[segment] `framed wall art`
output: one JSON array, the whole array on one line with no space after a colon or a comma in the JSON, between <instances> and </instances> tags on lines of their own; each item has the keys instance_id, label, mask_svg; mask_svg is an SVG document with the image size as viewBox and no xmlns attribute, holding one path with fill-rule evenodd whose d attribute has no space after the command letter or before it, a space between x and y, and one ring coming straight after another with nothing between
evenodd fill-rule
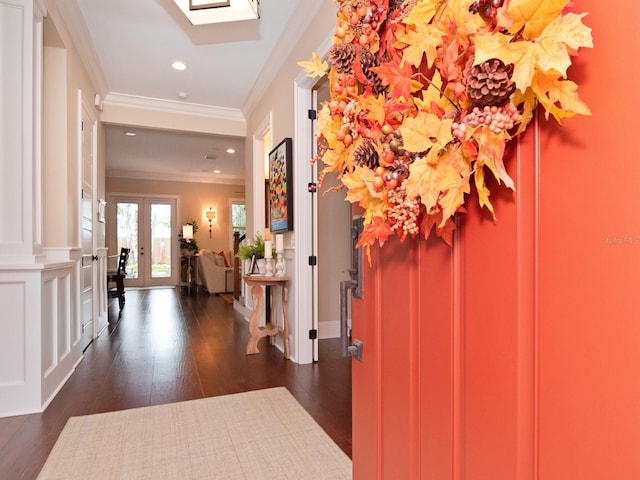
<instances>
[{"instance_id":1,"label":"framed wall art","mask_svg":"<svg viewBox=\"0 0 640 480\"><path fill-rule=\"evenodd\" d=\"M292 138L284 138L269 154L269 226L271 232L284 232L293 230L293 186L292 155Z\"/></svg>"}]
</instances>

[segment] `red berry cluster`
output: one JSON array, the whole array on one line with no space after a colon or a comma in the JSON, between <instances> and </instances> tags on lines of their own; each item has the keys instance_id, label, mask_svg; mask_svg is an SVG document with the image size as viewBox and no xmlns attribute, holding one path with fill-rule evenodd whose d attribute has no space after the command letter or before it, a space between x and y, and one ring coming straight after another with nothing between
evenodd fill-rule
<instances>
[{"instance_id":1,"label":"red berry cluster","mask_svg":"<svg viewBox=\"0 0 640 480\"><path fill-rule=\"evenodd\" d=\"M490 131L496 134L509 130L521 119L521 115L516 107L510 104L499 107L493 106L492 107L486 106L483 108L476 107L459 122L452 123L452 132L455 137L461 140L465 139L468 127L473 128L480 126L484 126L488 127Z\"/></svg>"}]
</instances>

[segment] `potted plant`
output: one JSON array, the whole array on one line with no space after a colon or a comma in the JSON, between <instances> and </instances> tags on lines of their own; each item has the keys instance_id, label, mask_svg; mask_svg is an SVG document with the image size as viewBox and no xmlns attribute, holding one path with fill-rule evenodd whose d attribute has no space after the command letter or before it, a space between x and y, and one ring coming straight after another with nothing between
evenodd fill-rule
<instances>
[{"instance_id":1,"label":"potted plant","mask_svg":"<svg viewBox=\"0 0 640 480\"><path fill-rule=\"evenodd\" d=\"M179 234L179 239L180 247L182 255L189 256L195 255L199 250L199 248L195 239L196 238L188 239L184 238L182 230ZM198 226L196 220L192 220L188 222L185 224L193 226L193 232L194 236L198 229Z\"/></svg>"},{"instance_id":2,"label":"potted plant","mask_svg":"<svg viewBox=\"0 0 640 480\"><path fill-rule=\"evenodd\" d=\"M250 261L254 258L258 261L258 270L260 273L264 273L265 244L263 237L258 233L251 242L249 239L246 243L239 245L238 252L236 256L243 260ZM250 271L250 267L245 270ZM272 252L274 253L272 246Z\"/></svg>"},{"instance_id":3,"label":"potted plant","mask_svg":"<svg viewBox=\"0 0 640 480\"><path fill-rule=\"evenodd\" d=\"M256 259L263 259L265 255L265 248L264 239L259 234L254 237L253 241L249 240L245 243L239 245L237 256L238 257L244 260L251 260L255 256Z\"/></svg>"}]
</instances>

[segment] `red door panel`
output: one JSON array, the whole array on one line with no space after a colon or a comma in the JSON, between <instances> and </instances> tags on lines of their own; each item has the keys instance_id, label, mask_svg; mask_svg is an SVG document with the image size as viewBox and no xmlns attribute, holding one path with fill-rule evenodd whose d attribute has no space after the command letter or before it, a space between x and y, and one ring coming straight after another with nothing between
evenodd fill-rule
<instances>
[{"instance_id":1,"label":"red door panel","mask_svg":"<svg viewBox=\"0 0 640 480\"><path fill-rule=\"evenodd\" d=\"M637 195L640 173L637 149L637 114L640 92L635 86L640 75L635 3L627 1L612 3L582 0L579 9L590 13L584 22L593 28L595 49L580 52L571 72L594 116L566 119L561 128L543 118L509 152L506 165L518 188L515 193L492 189L497 223L474 206L460 218L454 249L438 241L388 242L382 250L374 248L372 266L364 265L364 300L353 300L353 335L364 342L363 362L353 362L353 454L355 479L554 480L640 479L640 293L640 216Z\"/></svg>"}]
</instances>

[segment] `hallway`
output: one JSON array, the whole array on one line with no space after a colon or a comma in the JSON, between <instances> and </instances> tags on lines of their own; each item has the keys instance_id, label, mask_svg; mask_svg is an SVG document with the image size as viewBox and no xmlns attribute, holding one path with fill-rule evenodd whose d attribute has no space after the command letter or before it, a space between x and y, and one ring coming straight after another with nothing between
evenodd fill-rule
<instances>
[{"instance_id":1,"label":"hallway","mask_svg":"<svg viewBox=\"0 0 640 480\"><path fill-rule=\"evenodd\" d=\"M351 359L340 356L340 339L320 340L320 363L300 366L285 360L280 351L268 345L264 339L260 343L261 354L248 356L244 352L249 336L246 321L219 297L200 292L191 296L171 287L145 290L127 290L125 306L119 320L116 300L109 305L110 323L108 329L86 349L85 356L74 373L44 413L0 419L0 477L6 480L35 478L69 417L228 394L284 385L342 449L351 456Z\"/></svg>"}]
</instances>

